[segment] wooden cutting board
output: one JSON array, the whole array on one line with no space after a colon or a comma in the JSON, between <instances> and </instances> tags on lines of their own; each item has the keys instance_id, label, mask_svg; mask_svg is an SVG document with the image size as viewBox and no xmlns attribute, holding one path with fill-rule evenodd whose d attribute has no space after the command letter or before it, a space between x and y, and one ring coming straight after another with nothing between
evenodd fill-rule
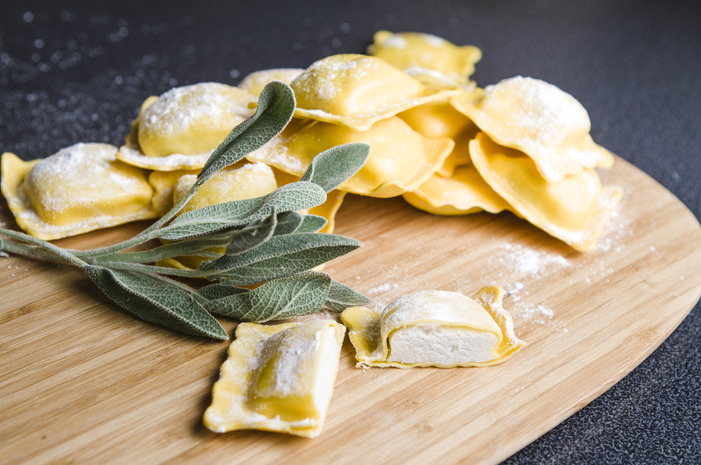
<instances>
[{"instance_id":1,"label":"wooden cutting board","mask_svg":"<svg viewBox=\"0 0 701 465\"><path fill-rule=\"evenodd\" d=\"M400 199L381 200L349 196L337 217L337 232L363 240L366 246L331 263L327 269L335 278L374 298L381 306L403 293L423 289L459 290L469 295L485 284L498 283L506 288L505 308L513 314L517 335L531 344L505 364L487 368L457 369L357 369L349 341L344 344L334 396L321 437L311 440L271 433L250 431L215 434L202 427L201 418L229 344L184 337L136 320L113 306L75 269L16 258L0 259L0 456L4 463L257 463L494 463L504 459L555 426L618 381L656 348L691 310L701 294L701 228L692 214L670 193L633 166L619 159L613 170L601 173L605 183L622 185L627 194L595 251L580 254L510 214L441 218L415 210ZM143 225L131 225L58 242L65 247L91 247L120 239ZM5 205L1 218L12 225ZM223 321L233 335L235 322Z\"/></svg>"}]
</instances>

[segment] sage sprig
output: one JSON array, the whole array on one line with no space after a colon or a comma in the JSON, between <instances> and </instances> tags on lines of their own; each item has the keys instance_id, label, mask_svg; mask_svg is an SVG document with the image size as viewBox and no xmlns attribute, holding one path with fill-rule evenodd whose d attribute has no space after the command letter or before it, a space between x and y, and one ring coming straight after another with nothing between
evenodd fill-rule
<instances>
[{"instance_id":1,"label":"sage sprig","mask_svg":"<svg viewBox=\"0 0 701 465\"><path fill-rule=\"evenodd\" d=\"M222 315L240 320L261 322L313 313L323 306L338 311L348 306L365 304L370 300L323 273L311 271L315 267L360 247L360 242L344 236L318 233L327 223L323 217L300 213L326 201L326 194L343 183L360 169L367 159L369 148L366 144L348 144L333 148L318 155L298 182L284 185L266 196L222 203L194 210L178 215L202 184L218 171L234 164L278 135L290 121L295 108L294 94L288 85L273 81L261 93L255 115L234 128L213 152L190 190L169 212L142 232L117 244L90 250L71 250L62 248L20 232L0 228L0 256L12 254L73 265L81 269L108 298L127 311L144 320L182 333L222 340L228 339L227 333L212 314ZM202 261L198 268L162 266L162 262L183 256L199 257ZM198 290L169 276L206 279L215 282ZM252 290L241 286L260 284ZM161 240L157 245L150 245L154 239Z\"/></svg>"}]
</instances>

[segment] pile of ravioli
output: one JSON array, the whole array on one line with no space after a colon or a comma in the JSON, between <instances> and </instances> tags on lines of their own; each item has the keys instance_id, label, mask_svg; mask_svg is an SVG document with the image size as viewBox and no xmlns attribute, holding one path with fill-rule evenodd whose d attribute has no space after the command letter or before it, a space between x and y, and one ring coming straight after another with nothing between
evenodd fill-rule
<instances>
[{"instance_id":1,"label":"pile of ravioli","mask_svg":"<svg viewBox=\"0 0 701 465\"><path fill-rule=\"evenodd\" d=\"M324 232L333 231L335 214L347 193L382 198L401 196L418 209L440 215L464 215L482 211L493 213L508 210L578 250L591 250L623 193L619 187L603 187L595 169L612 167L614 156L591 139L589 115L579 102L558 88L540 80L517 76L480 89L469 79L482 53L473 46L458 46L429 34L379 31L366 55L344 54L325 57L305 69L273 69L251 73L237 86L209 82L179 87L145 100L122 147L82 142L43 159L25 162L10 152L2 155L2 191L19 226L36 237L51 240L131 221L155 218L164 213L186 192L211 153L232 128L252 115L260 90L273 79L290 84L298 102L293 119L284 132L244 161L218 174L203 187L187 209L267 194L281 185L298 180L316 154L337 145L353 142L367 142L371 148L366 165L313 212L329 220Z\"/></svg>"}]
</instances>

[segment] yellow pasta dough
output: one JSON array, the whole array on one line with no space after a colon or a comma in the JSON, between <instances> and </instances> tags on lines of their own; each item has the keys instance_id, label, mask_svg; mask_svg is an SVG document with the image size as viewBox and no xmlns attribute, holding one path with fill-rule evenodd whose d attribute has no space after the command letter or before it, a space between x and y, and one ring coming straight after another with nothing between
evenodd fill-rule
<instances>
[{"instance_id":1,"label":"yellow pasta dough","mask_svg":"<svg viewBox=\"0 0 701 465\"><path fill-rule=\"evenodd\" d=\"M457 167L450 177L444 177L436 173L423 184L413 191L403 194L404 199L413 206L430 213L442 215L462 215L484 211L495 213L510 209L508 203L499 196L481 177L473 165Z\"/></svg>"},{"instance_id":2,"label":"yellow pasta dough","mask_svg":"<svg viewBox=\"0 0 701 465\"><path fill-rule=\"evenodd\" d=\"M428 138L450 138L455 142L455 146L438 171L439 174L445 177L450 177L456 167L462 165L466 165L470 163L468 144L470 139L474 137L478 130L474 123L455 109L445 100L430 103L414 107L397 115L413 129Z\"/></svg>"},{"instance_id":3,"label":"yellow pasta dough","mask_svg":"<svg viewBox=\"0 0 701 465\"><path fill-rule=\"evenodd\" d=\"M119 151L118 158L127 163L145 168L164 171L184 169L200 169L205 164L211 153L225 138L233 128L253 114L249 107L256 97L249 92L239 88L217 83L209 82L174 88L157 98L149 98L143 104L139 115L132 126L132 133L127 138L127 142Z\"/></svg>"},{"instance_id":4,"label":"yellow pasta dough","mask_svg":"<svg viewBox=\"0 0 701 465\"><path fill-rule=\"evenodd\" d=\"M481 58L481 51L476 47L468 45L464 46L457 46L442 38L430 34L413 32L395 33L387 31L378 31L374 36L374 42L368 48L368 54L381 58L398 69L414 74L422 74L439 73L457 84L468 84L470 76L474 73L475 65Z\"/></svg>"},{"instance_id":5,"label":"yellow pasta dough","mask_svg":"<svg viewBox=\"0 0 701 465\"><path fill-rule=\"evenodd\" d=\"M305 70L300 68L278 68L276 69L270 69L253 72L245 77L238 85L238 87L249 92L254 95L258 96L266 85L272 81L280 81L289 84Z\"/></svg>"},{"instance_id":6,"label":"yellow pasta dough","mask_svg":"<svg viewBox=\"0 0 701 465\"><path fill-rule=\"evenodd\" d=\"M345 310L340 317L349 329L349 337L355 349L358 366L395 367L404 368L434 366L447 367L488 366L503 362L526 344L515 336L511 316L503 308L503 289L498 286L488 286L481 289L471 298L456 292L431 290L406 294L391 303L380 312L366 307L352 307Z\"/></svg>"},{"instance_id":7,"label":"yellow pasta dough","mask_svg":"<svg viewBox=\"0 0 701 465\"><path fill-rule=\"evenodd\" d=\"M524 218L536 226L580 251L587 251L593 248L611 214L622 197L622 190L617 187L602 187L599 178L593 169L580 169L578 173L568 175L558 182L547 182L541 175L532 159L521 152L498 145L482 132L470 143L470 151L473 163L485 181Z\"/></svg>"},{"instance_id":8,"label":"yellow pasta dough","mask_svg":"<svg viewBox=\"0 0 701 465\"><path fill-rule=\"evenodd\" d=\"M133 221L152 218L157 216L151 207L153 191L148 183L146 173L141 169L123 163L115 159L117 148L109 144L91 143L79 143L63 149L47 158L25 162L12 153L4 153L2 157L2 191L19 226L31 235L47 241Z\"/></svg>"},{"instance_id":9,"label":"yellow pasta dough","mask_svg":"<svg viewBox=\"0 0 701 465\"><path fill-rule=\"evenodd\" d=\"M576 174L584 168L610 168L614 161L613 155L593 141L590 135L590 119L584 107L573 97L553 85L537 79L518 76L485 88L483 97L475 103L471 94L462 93L450 99L455 108L472 119L479 128L500 145L522 151L533 159L542 176L549 182L558 182L570 174Z\"/></svg>"},{"instance_id":10,"label":"yellow pasta dough","mask_svg":"<svg viewBox=\"0 0 701 465\"><path fill-rule=\"evenodd\" d=\"M344 326L331 320L317 320L304 323L292 323L270 326L253 323L241 323L236 329L236 338L229 348L228 358L221 367L219 380L215 384L212 391L212 403L205 411L203 421L205 426L216 433L244 429L253 429L286 433L309 438L317 437L321 432L328 406L332 396L345 330Z\"/></svg>"},{"instance_id":11,"label":"yellow pasta dough","mask_svg":"<svg viewBox=\"0 0 701 465\"><path fill-rule=\"evenodd\" d=\"M339 187L341 191L383 198L397 196L418 187L441 166L453 148L453 141L447 138L429 139L422 136L397 117L391 117L378 122L366 131L356 131L341 125L304 120L293 120L281 135L262 148L246 157L251 161L263 162L288 173L301 176L315 156L323 151L344 143L361 142L370 144L370 153L367 161L360 171Z\"/></svg>"},{"instance_id":12,"label":"yellow pasta dough","mask_svg":"<svg viewBox=\"0 0 701 465\"><path fill-rule=\"evenodd\" d=\"M355 130L367 130L376 122L418 105L447 98L458 91L430 88L405 73L400 71L378 58L355 54L331 55L314 63L290 84L295 93L298 107L294 116L344 125Z\"/></svg>"}]
</instances>

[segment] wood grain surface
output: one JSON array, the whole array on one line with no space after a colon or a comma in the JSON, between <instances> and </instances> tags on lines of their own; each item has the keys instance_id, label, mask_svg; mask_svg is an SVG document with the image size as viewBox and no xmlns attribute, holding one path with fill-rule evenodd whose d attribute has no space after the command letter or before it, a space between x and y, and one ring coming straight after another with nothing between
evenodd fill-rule
<instances>
[{"instance_id":1,"label":"wood grain surface","mask_svg":"<svg viewBox=\"0 0 701 465\"><path fill-rule=\"evenodd\" d=\"M600 173L606 184L620 184L627 193L594 252L579 253L510 214L438 217L415 210L400 199L381 200L349 196L337 217L337 232L363 240L365 247L330 263L326 270L339 280L374 298L380 307L404 293L422 289L443 289L471 294L485 284L498 283L506 288L505 308L513 314L517 335L531 344L503 365L486 368L357 369L349 341L344 343L335 391L321 437L310 440L272 433L247 431L218 434L207 431L200 422L228 344L181 336L137 320L110 304L76 269L11 257L0 260L0 455L2 463L208 463L496 463L531 442L606 390L650 354L684 318L701 295L701 228L692 214L671 194L632 165L618 158L613 170ZM65 247L90 247L116 241L144 226L135 224L57 242ZM4 204L0 216L6 225L14 224ZM236 322L223 321L232 335Z\"/></svg>"}]
</instances>

